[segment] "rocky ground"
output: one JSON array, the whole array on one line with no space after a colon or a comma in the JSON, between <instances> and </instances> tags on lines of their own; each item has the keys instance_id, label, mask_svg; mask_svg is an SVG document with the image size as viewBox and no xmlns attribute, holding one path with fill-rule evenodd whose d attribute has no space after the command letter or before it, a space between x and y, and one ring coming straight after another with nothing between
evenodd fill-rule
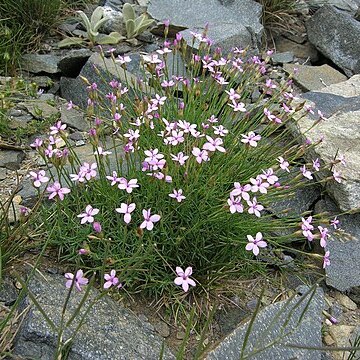
<instances>
[{"instance_id":1,"label":"rocky ground","mask_svg":"<svg viewBox=\"0 0 360 360\"><path fill-rule=\"evenodd\" d=\"M314 293L314 297L300 325L292 332L291 327L297 323L309 297L308 290L295 276L296 270L277 281L268 283L262 302L263 309L254 323L249 349L255 350L261 342L270 344L268 349L256 355L255 359L343 359L343 353L286 347L283 343L320 347L350 346L360 334L360 186L360 62L360 22L355 18L360 1L353 0L339 1L333 6L310 2L310 7L302 7L291 30L275 36L273 40L276 50L272 56L273 78L281 78L297 69L294 79L301 97L322 112L327 119L305 135L314 142L324 135L324 140L313 155L326 162L339 154L345 155L347 166L341 168L344 181L322 189L316 186L279 205L276 213L288 208L298 215L307 210L339 214L342 230L333 234L328 245L332 255L332 265L326 268L326 279ZM83 111L87 96L79 76L86 76L92 83L98 75L92 70L94 65L103 73L104 68L96 49L61 50L56 48L56 40L51 38L40 53L24 55L24 75L38 83L43 92L36 97L17 97L8 111L9 127L14 130L27 127L33 120L42 122L49 118L59 119L71 129L70 138L84 161L92 156L91 146L87 142L87 125ZM167 345L164 358L175 358L170 351L180 346L185 334L184 329L167 322L161 311L158 315L135 303L122 304L105 297L92 311L84 330L74 343L68 359L157 359L164 338ZM185 0L153 0L149 5L147 0L137 0L136 11L146 10L158 23L170 18L170 32L181 31L185 39L190 39L189 30L202 30L204 23L209 22L209 34L215 45L227 50L240 44L259 50L264 32L260 19L262 7L253 0L200 0L190 3ZM256 279L242 286L242 291L222 303L216 314L213 327L204 340L211 345L206 359L237 359L246 332L247 322L256 305L260 280ZM29 146L34 134L15 144L0 136L0 198L4 200L15 186L19 177L24 177L14 201L15 211L10 214L14 222L20 206L32 206L36 194L26 175L29 169L43 165ZM17 357L51 359L54 345L54 335L45 324L40 313L26 301L23 308L30 306L22 322L14 344ZM35 277L30 286L48 312L54 322L58 321L61 309L59 305L64 294L62 270L45 264L41 269L43 275ZM140 53L149 53L159 48L158 34L163 30L161 24L150 33L144 33L136 44L119 43L114 54L129 54L133 60L128 69L129 75L136 77L139 72ZM14 304L19 290L10 275L0 290L0 315ZM109 0L102 3L114 20L120 18L123 0ZM302 136L313 120L310 115L300 121L292 130L296 136ZM64 22L61 31L74 34L79 30L78 25ZM283 327L286 335L281 345L271 343ZM125 31L116 20L108 24L109 30ZM269 328L269 321L281 310L281 315L273 327ZM70 303L73 308L81 299L75 293ZM78 106L68 111L66 104L70 99ZM332 324L323 311L337 319L337 324ZM302 305L291 311L298 299L303 299ZM285 264L297 263L292 258L283 259ZM0 86L4 87L7 79L1 78ZM289 302L285 301L291 295L296 297ZM31 256L23 262L31 261Z\"/></svg>"}]
</instances>

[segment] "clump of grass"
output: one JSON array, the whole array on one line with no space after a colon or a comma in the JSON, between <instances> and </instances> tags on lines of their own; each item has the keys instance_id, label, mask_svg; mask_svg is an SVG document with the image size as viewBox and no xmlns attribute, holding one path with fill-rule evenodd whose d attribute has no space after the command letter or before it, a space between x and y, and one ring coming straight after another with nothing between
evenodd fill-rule
<instances>
[{"instance_id":1,"label":"clump of grass","mask_svg":"<svg viewBox=\"0 0 360 360\"><path fill-rule=\"evenodd\" d=\"M262 21L265 27L266 28L272 31L279 32L289 30L290 25L294 19L296 15L297 3L295 0L257 0L263 7Z\"/></svg>"},{"instance_id":2,"label":"clump of grass","mask_svg":"<svg viewBox=\"0 0 360 360\"><path fill-rule=\"evenodd\" d=\"M58 20L60 12L61 4L61 0L3 0L0 4L0 40L0 72L13 74L18 66L24 52L32 50L37 48L44 36L48 34Z\"/></svg>"},{"instance_id":3,"label":"clump of grass","mask_svg":"<svg viewBox=\"0 0 360 360\"><path fill-rule=\"evenodd\" d=\"M39 96L39 88L37 84L22 78L18 77L16 78L12 78L0 85L0 139L9 142L22 143L28 140L28 137L36 134L43 133L58 118L58 114L54 114L48 118L44 118L40 120L34 119L29 122L23 127L17 127L15 130L11 125L11 120L8 114L9 110L15 107L17 102L19 102L24 96L35 101Z\"/></svg>"},{"instance_id":4,"label":"clump of grass","mask_svg":"<svg viewBox=\"0 0 360 360\"><path fill-rule=\"evenodd\" d=\"M51 129L51 137L37 140L33 144L48 166L48 173L33 174L34 184L38 189L50 180L44 190L55 203L44 207L40 219L52 245L57 247L61 258L81 265L84 269L100 271L100 280L111 269L116 269L120 280L129 293L142 292L156 299L183 299L184 293L177 285L181 285L185 293L210 296L233 279L248 278L265 271L266 263L259 260L259 256L265 258L285 248L291 250L290 243L304 240L303 229L308 228L313 240L321 238L321 245L326 244L326 233L316 226L321 219L300 219L287 216L276 218L270 212L272 205L294 193L298 188L308 186L313 171L319 171L318 163L304 163L302 155L317 144L300 144L289 135L287 124L305 115L304 104L292 105L294 96L291 89L291 81L275 82L269 78L268 57L248 56L244 50L236 49L226 58L218 51L211 53L210 41L205 34L194 34L194 41L201 41L199 53L193 55L186 69L177 69L183 76L170 76L167 66L169 56L178 55L186 59L188 47L178 38L169 50L169 41L159 53L143 57L143 78L136 81L125 70L129 57L107 59L102 55L106 68L115 70L123 82L113 79L110 73L99 75L99 83L92 83L85 79L89 97L87 113L90 125L89 136L95 154L93 162L82 163L67 137L66 125L58 121ZM291 180L280 180L290 167L297 175ZM252 94L260 89L260 96L252 102ZM320 164L325 171L333 164ZM325 176L322 181L334 181L333 177ZM67 145L60 148L59 139Z\"/></svg>"}]
</instances>

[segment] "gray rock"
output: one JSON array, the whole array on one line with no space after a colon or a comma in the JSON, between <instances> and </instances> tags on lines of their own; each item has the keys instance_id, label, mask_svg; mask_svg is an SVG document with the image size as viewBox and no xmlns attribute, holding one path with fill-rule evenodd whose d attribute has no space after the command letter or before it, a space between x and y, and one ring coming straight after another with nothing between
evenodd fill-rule
<instances>
[{"instance_id":1,"label":"gray rock","mask_svg":"<svg viewBox=\"0 0 360 360\"><path fill-rule=\"evenodd\" d=\"M32 115L28 114L22 114L24 115L14 117L10 116L9 119L9 128L15 130L21 128L26 129L28 125L28 123L34 119Z\"/></svg>"},{"instance_id":2,"label":"gray rock","mask_svg":"<svg viewBox=\"0 0 360 360\"><path fill-rule=\"evenodd\" d=\"M323 291L319 289L310 301L310 294L306 294L300 297L296 297L288 302L282 301L266 307L258 313L254 321L245 351L245 355L249 355L256 350L260 350L253 358L258 360L279 359L321 360L321 352L303 349L291 348L291 344L313 347L319 347L322 345L321 334L322 311L324 308ZM241 325L221 342L218 346L207 355L206 360L234 360L239 359L245 336L249 323Z\"/></svg>"},{"instance_id":3,"label":"gray rock","mask_svg":"<svg viewBox=\"0 0 360 360\"><path fill-rule=\"evenodd\" d=\"M270 212L279 217L291 216L295 217L299 217L304 212L310 210L311 206L318 200L321 194L321 190L319 186L314 184L306 187L307 188L296 189L294 193L289 195L285 198L281 200L272 202L269 207L267 207ZM280 177L279 178L281 185L287 185L289 181L300 173L300 168L292 168L290 174L287 173Z\"/></svg>"},{"instance_id":4,"label":"gray rock","mask_svg":"<svg viewBox=\"0 0 360 360\"><path fill-rule=\"evenodd\" d=\"M87 106L88 93L87 86L80 77L81 76L86 78L90 84L94 82L97 83L99 91L101 91L106 94L111 91L111 87L107 83L113 79L120 81L125 86L131 89L137 82L136 77L129 72L126 72L126 78L125 76L125 70L119 66L114 64L112 60L107 58L103 59L99 54L95 53L90 57L85 65L82 69L79 76L75 79L64 77L62 77L60 82L61 86L61 96L69 101L71 100L76 104L85 110ZM126 79L129 81L126 84Z\"/></svg>"},{"instance_id":5,"label":"gray rock","mask_svg":"<svg viewBox=\"0 0 360 360\"><path fill-rule=\"evenodd\" d=\"M337 231L332 231L331 236L328 242L326 250L330 250L330 257L331 265L325 268L326 276L326 283L331 286L340 291L346 291L352 288L360 285L360 264L359 260L360 252L360 214L349 214L338 216L341 230ZM342 212L328 196L325 199L318 202L315 208L316 213L328 211L330 218Z\"/></svg>"},{"instance_id":6,"label":"gray rock","mask_svg":"<svg viewBox=\"0 0 360 360\"><path fill-rule=\"evenodd\" d=\"M315 110L320 110L326 117L330 117L337 113L343 113L356 111L360 110L360 96L349 97L345 97L329 93L315 92L310 92L303 94L304 98L311 101L315 103Z\"/></svg>"},{"instance_id":7,"label":"gray rock","mask_svg":"<svg viewBox=\"0 0 360 360\"><path fill-rule=\"evenodd\" d=\"M351 13L354 14L357 10L360 5L360 1L358 0L311 0L307 0L308 7L309 6L313 8L318 8L323 5L328 4L333 6L340 10L343 10Z\"/></svg>"},{"instance_id":8,"label":"gray rock","mask_svg":"<svg viewBox=\"0 0 360 360\"><path fill-rule=\"evenodd\" d=\"M161 349L163 340L157 335L149 323L139 320L136 316L106 295L96 302L89 312L80 330L74 339L69 352L68 360L99 360L158 359ZM56 341L56 335L45 321L40 311L33 304L22 325L14 349L14 355L47 360L53 359ZM45 278L37 277L31 280L29 286L43 310L58 327L61 318L62 306L69 290L65 288L64 278L57 275L44 275ZM66 318L69 318L81 300L83 295L74 289L70 297ZM86 301L82 310L82 315L93 299L100 294L94 288L90 293L90 298ZM68 339L75 327L80 322L78 317L70 328L65 331L63 339ZM165 346L164 359L176 359ZM28 299L25 303L31 303Z\"/></svg>"},{"instance_id":9,"label":"gray rock","mask_svg":"<svg viewBox=\"0 0 360 360\"><path fill-rule=\"evenodd\" d=\"M71 77L75 77L78 75L88 59L93 53L90 49L76 49L72 50L66 52L64 56L62 56L58 63L58 66L63 76Z\"/></svg>"},{"instance_id":10,"label":"gray rock","mask_svg":"<svg viewBox=\"0 0 360 360\"><path fill-rule=\"evenodd\" d=\"M27 78L27 81L33 82L37 84L39 87L44 88L49 88L53 83L52 79L50 77L46 76L34 76Z\"/></svg>"},{"instance_id":11,"label":"gray rock","mask_svg":"<svg viewBox=\"0 0 360 360\"><path fill-rule=\"evenodd\" d=\"M3 278L0 284L0 303L4 303L5 306L11 306L16 301L18 294L17 290L12 282L9 278Z\"/></svg>"},{"instance_id":12,"label":"gray rock","mask_svg":"<svg viewBox=\"0 0 360 360\"><path fill-rule=\"evenodd\" d=\"M332 197L336 200L341 210L346 211L350 210L357 211L360 207L360 161L359 157L360 151L359 131L360 123L360 109L359 105L360 91L360 76L358 75L345 82L333 85L320 90L318 92L334 95L321 95L317 92L312 95L307 93L305 96L317 100L317 108L322 109L328 116L327 120L319 122L317 126L313 126L314 122L314 116L306 115L302 118L293 126L292 130L295 136L300 136L303 142L307 137L314 143L322 139L324 140L309 153L309 158L313 159L318 158L324 163L329 163L335 159L339 154L345 156L347 163L346 167L339 163L334 165L333 169L341 172L343 179L340 184L334 180L327 183L327 190ZM331 171L321 173L325 176L331 176ZM354 95L353 98L343 99L350 95ZM325 99L324 105L320 102ZM333 101L335 103L331 105L328 104Z\"/></svg>"},{"instance_id":13,"label":"gray rock","mask_svg":"<svg viewBox=\"0 0 360 360\"><path fill-rule=\"evenodd\" d=\"M308 42L301 44L293 41L282 36L275 38L275 44L278 52L286 52L288 51L293 53L296 58L305 59L309 59L313 63L319 60L319 54L317 50L313 45Z\"/></svg>"},{"instance_id":14,"label":"gray rock","mask_svg":"<svg viewBox=\"0 0 360 360\"><path fill-rule=\"evenodd\" d=\"M55 74L60 72L60 69L58 67L58 63L60 59L58 56L50 54L25 54L22 58L22 69L29 72L37 74L42 72L50 74Z\"/></svg>"},{"instance_id":15,"label":"gray rock","mask_svg":"<svg viewBox=\"0 0 360 360\"><path fill-rule=\"evenodd\" d=\"M217 0L152 0L148 7L148 13L155 19L159 21L170 19L171 25L180 29L185 28L190 30L183 32L184 37L190 46L192 42L192 37L189 31L202 32L206 24L209 23L208 37L214 41L214 47L221 47L225 53L230 51L232 47L244 47L249 46L257 48L259 44L263 31L263 27L260 21L262 11L260 5L252 0L241 0L227 1L223 4Z\"/></svg>"},{"instance_id":16,"label":"gray rock","mask_svg":"<svg viewBox=\"0 0 360 360\"><path fill-rule=\"evenodd\" d=\"M20 191L17 193L21 196L22 200L21 204L26 207L31 208L36 204L38 193L37 191L32 184L32 182L30 178L26 177L22 182L20 186Z\"/></svg>"},{"instance_id":17,"label":"gray rock","mask_svg":"<svg viewBox=\"0 0 360 360\"><path fill-rule=\"evenodd\" d=\"M126 33L126 27L122 12L117 10L114 10L114 8L108 6L104 6L104 14L108 19L108 20L101 28L103 33L109 34L112 32L117 32L123 35L127 34Z\"/></svg>"},{"instance_id":18,"label":"gray rock","mask_svg":"<svg viewBox=\"0 0 360 360\"><path fill-rule=\"evenodd\" d=\"M23 151L7 150L0 150L0 168L5 168L11 170L16 170L20 169L21 162L25 159L25 154Z\"/></svg>"},{"instance_id":19,"label":"gray rock","mask_svg":"<svg viewBox=\"0 0 360 360\"><path fill-rule=\"evenodd\" d=\"M65 105L63 105L60 110L61 116L61 121L69 126L74 129L82 131L86 131L89 130L89 124L84 113L80 110L73 108L69 110L67 109Z\"/></svg>"},{"instance_id":20,"label":"gray rock","mask_svg":"<svg viewBox=\"0 0 360 360\"><path fill-rule=\"evenodd\" d=\"M7 170L4 168L0 168L0 180L5 180L7 176Z\"/></svg>"},{"instance_id":21,"label":"gray rock","mask_svg":"<svg viewBox=\"0 0 360 360\"><path fill-rule=\"evenodd\" d=\"M49 105L47 101L41 100L39 99L35 101L31 100L26 100L18 104L17 107L26 111L34 117L34 118L39 119L47 118L55 115L59 113L58 109L55 106Z\"/></svg>"},{"instance_id":22,"label":"gray rock","mask_svg":"<svg viewBox=\"0 0 360 360\"><path fill-rule=\"evenodd\" d=\"M280 52L276 53L271 56L271 60L274 65L288 63L290 63L294 61L294 54L290 51L286 51L288 52Z\"/></svg>"},{"instance_id":23,"label":"gray rock","mask_svg":"<svg viewBox=\"0 0 360 360\"><path fill-rule=\"evenodd\" d=\"M304 91L319 90L326 86L333 85L331 84L342 82L347 80L347 77L338 71L326 64L319 66L312 66L293 64L284 64L283 69L288 73L293 73L295 67L299 71L293 75L294 80L297 85L301 87Z\"/></svg>"},{"instance_id":24,"label":"gray rock","mask_svg":"<svg viewBox=\"0 0 360 360\"><path fill-rule=\"evenodd\" d=\"M309 41L323 54L330 59L346 73L349 77L360 72L360 42L356 39L360 39L360 23L353 18L350 14L342 12L329 5L325 5L314 14L306 23Z\"/></svg>"}]
</instances>

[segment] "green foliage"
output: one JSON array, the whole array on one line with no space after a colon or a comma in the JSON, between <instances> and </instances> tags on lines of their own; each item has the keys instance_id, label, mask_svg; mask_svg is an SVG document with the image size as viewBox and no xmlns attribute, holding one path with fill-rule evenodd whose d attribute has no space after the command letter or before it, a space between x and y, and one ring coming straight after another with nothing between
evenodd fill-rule
<instances>
[{"instance_id":1,"label":"green foliage","mask_svg":"<svg viewBox=\"0 0 360 360\"><path fill-rule=\"evenodd\" d=\"M15 129L11 127L11 120L8 115L8 111L15 106L19 99L24 97L36 99L38 96L37 92L39 86L35 83L27 81L21 78L17 78L11 80L0 86L0 139L2 138L15 143L21 143L30 136L44 132L53 123L57 120L58 116L57 114L41 120L34 119L27 123L25 127L16 127Z\"/></svg>"},{"instance_id":2,"label":"green foliage","mask_svg":"<svg viewBox=\"0 0 360 360\"><path fill-rule=\"evenodd\" d=\"M37 48L44 36L48 34L51 29L57 21L60 13L60 8L61 4L60 0L2 0L0 3L0 72L10 73L14 73L16 69L20 64L21 56L25 51Z\"/></svg>"},{"instance_id":3,"label":"green foliage","mask_svg":"<svg viewBox=\"0 0 360 360\"><path fill-rule=\"evenodd\" d=\"M88 40L90 46L94 46L96 44L115 44L124 38L117 32L113 32L108 35L99 33L99 30L102 25L108 21L108 17L104 16L104 12L103 8L99 6L94 11L89 19L85 13L81 10L77 12L80 16L80 20L85 28L87 33L87 39L76 37L72 37L66 38L59 42L58 45L60 47L66 47L74 45L80 45L85 44Z\"/></svg>"},{"instance_id":4,"label":"green foliage","mask_svg":"<svg viewBox=\"0 0 360 360\"><path fill-rule=\"evenodd\" d=\"M158 79L153 63L145 65L146 77L151 79L152 87L135 88L130 79L122 85L133 89L122 95L107 84L105 93L95 90L89 92L89 97L97 102L98 106L88 108L90 118L99 117L103 122L95 126L97 134L92 140L94 151L100 146L117 154L117 160L111 164L105 157L96 156L99 179L73 186L68 173L78 173L81 161L71 147L65 135L61 135L71 152L70 163L66 168L56 160L52 161L63 178L63 186L71 187L71 192L63 201L43 210L42 221L52 232L51 242L60 248L60 252L67 260L76 261L80 247L88 249L89 254L83 257L84 265L94 269L114 268L119 269L129 291L142 290L157 297L161 295L172 296L179 292L173 283L175 266L193 266L194 278L199 281L199 290L215 288L233 276L238 278L250 276L265 266L245 250L247 235L261 231L269 244L276 248L291 241L300 239L298 233L280 236L275 230L297 228L299 219L285 217L278 219L267 213L258 218L244 210L243 214L230 214L227 201L234 182L247 183L270 167L278 169L277 156L284 156L296 166L303 151L289 135L284 124L292 118L277 106L283 102L290 104L283 94L290 89L286 83L279 84L268 99L265 90L255 104L248 104L251 94L258 88L264 88L266 77L259 72L259 65L251 62L243 62L243 73L230 67L222 67L223 75L229 82L225 89L237 89L237 93L249 109L247 113L234 113L223 87L201 69L199 63L188 64L189 82L187 86L179 84L172 90L160 85L167 75ZM200 165L191 153L191 149L202 146L203 139L188 135L184 143L172 147L164 143L164 139L158 135L165 131L164 118L170 122L180 118L196 125L198 130L202 132L202 124L207 122L212 116L218 118L220 123L230 131L224 139L225 153L216 152L211 154L210 161ZM164 175L172 175L172 184L153 177L138 168L145 158L144 151L157 148L166 160ZM267 207L278 200L288 196L299 186L306 186L297 175L289 190L285 187L272 187L268 194L257 194L258 201ZM99 235L93 232L91 225L81 225L78 216L89 204L101 210L95 221L101 221L102 231ZM129 179L137 179L140 187L129 194L111 185L106 177L114 172ZM134 153L124 154L123 149L126 133L133 128L134 119L143 119ZM162 217L151 232L137 228L143 220L141 210L150 208ZM145 113L155 93L167 98L163 106L159 106L158 121ZM123 203L135 203L136 207L129 225L124 224L122 216L114 211ZM241 141L242 134L259 130L264 140L256 147L245 146ZM267 108L279 111L278 116L282 118L282 124L268 123L264 114L264 99ZM170 154L177 154L180 150L191 157L183 167L171 160ZM180 187L187 199L179 204L168 195ZM113 122L117 106L124 105L120 122ZM112 104L104 95L112 91L117 95L116 103ZM108 144L105 134L115 134ZM185 49L173 49L180 55ZM179 107L179 100L184 102L184 108ZM178 99L181 87L182 100ZM45 161L49 162L41 149ZM194 79L198 74L199 80Z\"/></svg>"},{"instance_id":5,"label":"green foliage","mask_svg":"<svg viewBox=\"0 0 360 360\"><path fill-rule=\"evenodd\" d=\"M262 21L265 27L271 30L280 31L288 30L291 23L295 16L295 11L297 7L297 0L257 0L263 7Z\"/></svg>"},{"instance_id":6,"label":"green foliage","mask_svg":"<svg viewBox=\"0 0 360 360\"><path fill-rule=\"evenodd\" d=\"M138 17L137 18L133 7L130 3L125 3L122 10L127 32L127 39L131 39L135 38L143 32L147 30L155 21L151 19L148 19L146 14L143 14Z\"/></svg>"}]
</instances>

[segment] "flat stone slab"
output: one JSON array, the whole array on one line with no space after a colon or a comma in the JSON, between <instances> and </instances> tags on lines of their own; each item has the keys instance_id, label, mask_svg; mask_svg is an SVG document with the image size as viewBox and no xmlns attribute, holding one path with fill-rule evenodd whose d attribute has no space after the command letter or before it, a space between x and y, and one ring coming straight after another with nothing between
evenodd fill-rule
<instances>
[{"instance_id":1,"label":"flat stone slab","mask_svg":"<svg viewBox=\"0 0 360 360\"><path fill-rule=\"evenodd\" d=\"M309 40L321 53L330 59L338 66L349 76L360 73L360 22L354 19L349 13L343 12L330 5L325 5L318 10L306 23L307 32Z\"/></svg>"},{"instance_id":2,"label":"flat stone slab","mask_svg":"<svg viewBox=\"0 0 360 360\"><path fill-rule=\"evenodd\" d=\"M220 46L224 52L229 52L232 47L242 47L251 46L256 48L260 42L263 31L263 27L260 20L262 11L261 5L252 0L236 0L230 1L208 0L152 0L148 7L148 13L155 19L159 21L170 20L171 26L181 29L185 28L193 31L202 33L207 22L209 25L208 37L214 41L214 47ZM192 38L187 30L183 37L191 44Z\"/></svg>"},{"instance_id":3,"label":"flat stone slab","mask_svg":"<svg viewBox=\"0 0 360 360\"><path fill-rule=\"evenodd\" d=\"M62 77L60 82L61 90L61 96L67 100L71 101L85 110L87 106L88 94L87 86L80 76L86 78L90 84L95 83L98 85L98 90L106 94L113 90L108 84L113 78L122 83L123 87L131 87L131 85L137 83L136 78L134 75L121 68L119 65L115 65L111 59L103 58L98 53L94 53L88 60L82 69L79 76L75 79L66 77ZM128 80L128 84L126 84L126 79Z\"/></svg>"},{"instance_id":4,"label":"flat stone slab","mask_svg":"<svg viewBox=\"0 0 360 360\"><path fill-rule=\"evenodd\" d=\"M323 290L318 289L311 300L309 294L298 296L288 302L282 301L266 307L260 311L254 321L244 354L253 359L259 360L282 359L321 360L321 352L303 349L293 348L286 346L291 344L312 347L318 347L322 346L321 332L322 320L322 311L324 308ZM241 325L228 336L213 350L207 355L206 360L235 360L239 359L249 322L245 324ZM250 357L253 352L254 355Z\"/></svg>"},{"instance_id":5,"label":"flat stone slab","mask_svg":"<svg viewBox=\"0 0 360 360\"><path fill-rule=\"evenodd\" d=\"M332 85L332 84L346 81L347 77L327 64L320 66L313 66L288 64L284 64L283 67L286 72L290 74L294 73L294 67L298 70L293 76L295 83L303 89L304 91L319 90L326 86Z\"/></svg>"},{"instance_id":6,"label":"flat stone slab","mask_svg":"<svg viewBox=\"0 0 360 360\"><path fill-rule=\"evenodd\" d=\"M35 74L44 72L50 74L55 74L60 72L58 65L60 58L59 56L48 54L25 54L22 58L22 64L23 70L30 72Z\"/></svg>"},{"instance_id":7,"label":"flat stone slab","mask_svg":"<svg viewBox=\"0 0 360 360\"><path fill-rule=\"evenodd\" d=\"M277 216L280 217L290 216L295 217L300 217L303 212L308 211L313 204L318 200L321 195L321 191L319 186L315 184L309 185L304 188L300 188L295 190L293 196L290 195L281 200L271 203L268 209L272 213ZM291 179L295 178L300 172L300 168L297 167L292 169L290 173L281 173L279 180L282 185L287 185Z\"/></svg>"},{"instance_id":8,"label":"flat stone slab","mask_svg":"<svg viewBox=\"0 0 360 360\"><path fill-rule=\"evenodd\" d=\"M105 296L95 303L87 315L82 327L75 337L69 353L68 360L127 360L131 359L158 360L161 350L163 339L158 336L153 328L148 322L141 320L128 310L107 296ZM14 354L33 359L52 360L54 356L54 349L56 337L38 309L32 304L30 310L26 315L14 348ZM45 275L45 278L37 276L30 281L30 289L45 312L57 326L60 322L62 307L68 292L65 286L65 279L58 275ZM67 321L72 313L81 300L83 295L74 289L70 297L68 307L69 311L64 315ZM100 294L96 290L91 290L91 296L85 303L82 313L93 299ZM68 339L79 320L78 318L69 331L65 331L63 339ZM164 359L176 359L165 346ZM30 303L28 299L25 305Z\"/></svg>"},{"instance_id":9,"label":"flat stone slab","mask_svg":"<svg viewBox=\"0 0 360 360\"><path fill-rule=\"evenodd\" d=\"M359 211L360 205L360 90L360 76L355 76L345 82L334 85L328 88L321 89L321 91L304 94L304 98L310 99L309 104L313 106L316 101L316 108L324 112L327 119L312 127L318 116L306 115L295 124L292 128L295 136L300 136L304 142L306 138L314 142L323 139L321 143L310 152L309 158L313 159L318 158L324 163L328 163L332 161L340 155L344 155L347 163L346 166L338 163L333 166L333 170L340 171L343 178L340 184L334 180L328 182L326 186L328 192L335 200L342 211ZM325 174L331 176L330 170Z\"/></svg>"},{"instance_id":10,"label":"flat stone slab","mask_svg":"<svg viewBox=\"0 0 360 360\"><path fill-rule=\"evenodd\" d=\"M330 251L330 257L331 265L325 268L326 276L326 283L339 291L347 291L354 287L360 286L360 214L347 214L338 216L341 230L337 231L332 231L326 249ZM325 211L329 213L330 218L335 216L341 212L333 201L328 196L325 199L318 202L315 207L316 213L320 213Z\"/></svg>"},{"instance_id":11,"label":"flat stone slab","mask_svg":"<svg viewBox=\"0 0 360 360\"><path fill-rule=\"evenodd\" d=\"M0 168L6 168L10 170L16 170L20 169L21 162L25 159L25 154L23 151L7 150L0 150Z\"/></svg>"}]
</instances>

